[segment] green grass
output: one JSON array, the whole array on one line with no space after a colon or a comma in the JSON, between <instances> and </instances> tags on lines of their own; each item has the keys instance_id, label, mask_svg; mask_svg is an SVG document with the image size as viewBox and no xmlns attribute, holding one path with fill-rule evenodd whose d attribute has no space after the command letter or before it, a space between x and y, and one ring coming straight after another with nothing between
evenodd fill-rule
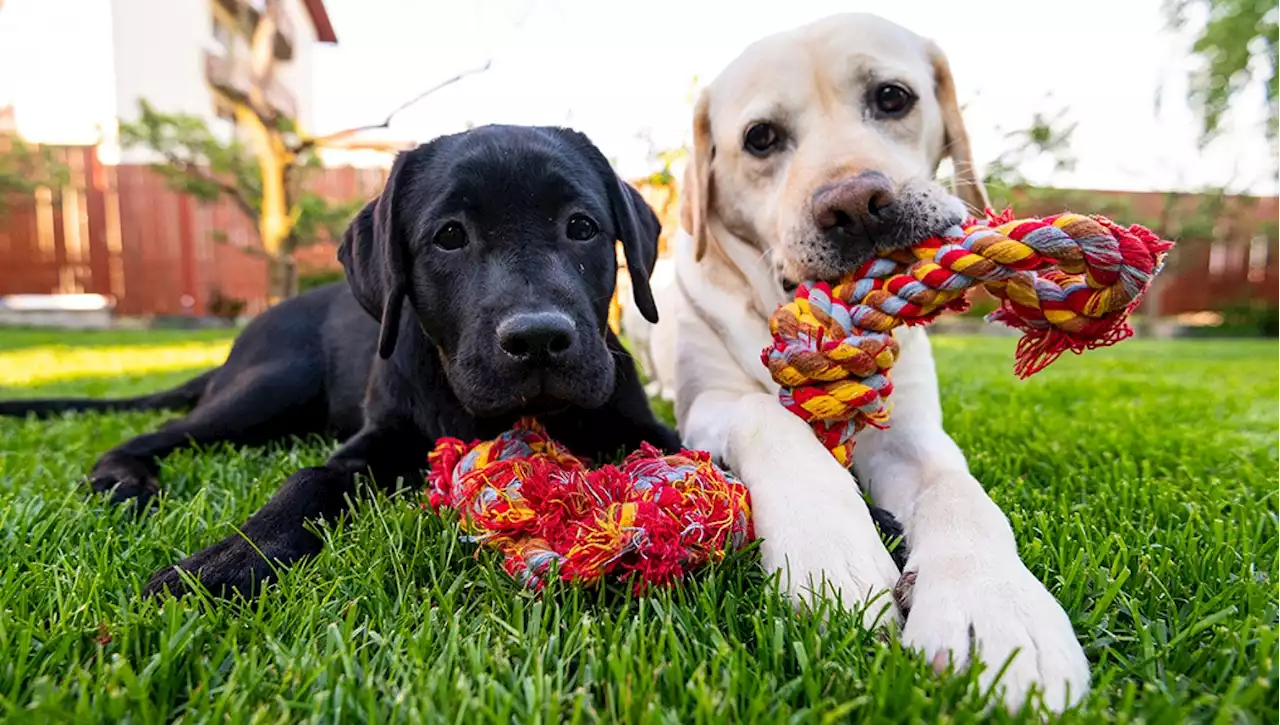
<instances>
[{"instance_id":1,"label":"green grass","mask_svg":"<svg viewBox=\"0 0 1280 725\"><path fill-rule=\"evenodd\" d=\"M540 599L523 592L486 556L457 541L455 528L403 499L375 498L327 534L329 545L314 563L288 571L256 604L138 599L148 573L225 536L260 505L291 470L322 461L333 443L314 439L268 449L185 451L166 460L161 474L170 494L156 513L139 522L84 496L78 480L103 449L163 422L165 415L70 416L47 422L0 420L0 719L16 722L196 722L359 721L717 723L722 722L971 721L987 704L972 674L940 678L896 643L859 630L855 617L833 610L828 618L797 616L760 572L753 551L737 555L674 591L636 600L617 588L591 592L555 587ZM1026 564L1065 604L1093 666L1093 694L1066 721L1275 722L1277 718L1277 343L1134 341L1061 362L1027 382L1011 376L1012 340L943 338L936 341L948 426L1013 524ZM0 395L133 393L174 383L226 352L227 334L59 335L0 332Z\"/></svg>"}]
</instances>

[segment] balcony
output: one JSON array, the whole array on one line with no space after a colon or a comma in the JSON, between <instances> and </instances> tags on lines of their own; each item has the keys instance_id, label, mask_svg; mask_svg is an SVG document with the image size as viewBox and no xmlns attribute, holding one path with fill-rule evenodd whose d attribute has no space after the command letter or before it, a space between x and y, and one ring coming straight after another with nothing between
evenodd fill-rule
<instances>
[{"instance_id":1,"label":"balcony","mask_svg":"<svg viewBox=\"0 0 1280 725\"><path fill-rule=\"evenodd\" d=\"M248 98L251 87L252 75L248 57L243 55L237 56L228 56L205 50L205 77L211 85L236 100L241 101ZM296 120L298 115L298 104L293 94L278 79L272 79L265 90L266 101L274 109L283 116Z\"/></svg>"},{"instance_id":2,"label":"balcony","mask_svg":"<svg viewBox=\"0 0 1280 725\"><path fill-rule=\"evenodd\" d=\"M214 0L229 13L240 21L242 33L247 40L251 38L261 16L261 12L264 5L262 0ZM283 10L278 13L277 30L274 41L274 51L277 58L284 61L292 60L294 50L295 31L288 13Z\"/></svg>"}]
</instances>

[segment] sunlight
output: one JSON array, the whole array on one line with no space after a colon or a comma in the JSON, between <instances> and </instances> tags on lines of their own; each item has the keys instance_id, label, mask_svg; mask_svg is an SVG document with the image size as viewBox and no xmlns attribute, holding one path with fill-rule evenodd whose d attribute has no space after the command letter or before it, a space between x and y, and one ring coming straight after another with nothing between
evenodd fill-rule
<instances>
[{"instance_id":1,"label":"sunlight","mask_svg":"<svg viewBox=\"0 0 1280 725\"><path fill-rule=\"evenodd\" d=\"M230 340L159 345L113 345L78 347L51 345L0 352L0 387L27 387L59 382L112 376L135 375L212 367L224 362L231 346Z\"/></svg>"}]
</instances>

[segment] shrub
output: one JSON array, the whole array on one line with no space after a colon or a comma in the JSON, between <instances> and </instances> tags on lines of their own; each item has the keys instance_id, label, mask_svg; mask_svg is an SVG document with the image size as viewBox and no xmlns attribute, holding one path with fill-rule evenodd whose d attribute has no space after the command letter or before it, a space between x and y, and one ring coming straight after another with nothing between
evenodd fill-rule
<instances>
[{"instance_id":1,"label":"shrub","mask_svg":"<svg viewBox=\"0 0 1280 725\"><path fill-rule=\"evenodd\" d=\"M301 275L298 280L298 292L302 293L327 284L345 279L344 271L339 270L327 271Z\"/></svg>"},{"instance_id":2,"label":"shrub","mask_svg":"<svg viewBox=\"0 0 1280 725\"><path fill-rule=\"evenodd\" d=\"M1180 335L1188 337L1275 337L1280 336L1280 308L1271 303L1244 300L1221 306L1216 311L1223 317L1220 324L1209 326L1184 328Z\"/></svg>"},{"instance_id":3,"label":"shrub","mask_svg":"<svg viewBox=\"0 0 1280 725\"><path fill-rule=\"evenodd\" d=\"M224 295L220 289L215 288L211 291L208 301L208 310L211 315L227 322L232 323L242 314L247 305L245 300L233 298Z\"/></svg>"}]
</instances>

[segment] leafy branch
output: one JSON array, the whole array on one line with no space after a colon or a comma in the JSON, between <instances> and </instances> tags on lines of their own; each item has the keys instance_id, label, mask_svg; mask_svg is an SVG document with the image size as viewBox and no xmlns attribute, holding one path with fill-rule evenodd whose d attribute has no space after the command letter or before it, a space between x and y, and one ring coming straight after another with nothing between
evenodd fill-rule
<instances>
[{"instance_id":1,"label":"leafy branch","mask_svg":"<svg viewBox=\"0 0 1280 725\"><path fill-rule=\"evenodd\" d=\"M11 197L28 196L43 186L60 186L69 182L69 169L56 159L50 147L30 145L16 136L4 135L0 137L0 215L7 213L7 200Z\"/></svg>"},{"instance_id":2,"label":"leafy branch","mask_svg":"<svg viewBox=\"0 0 1280 725\"><path fill-rule=\"evenodd\" d=\"M1188 99L1201 117L1201 144L1210 142L1219 133L1223 119L1238 96L1254 83L1262 86L1266 104L1266 138L1272 143L1276 143L1280 105L1280 57L1277 38L1280 13L1274 0L1165 0L1165 13L1170 26L1177 31L1185 29L1193 12L1204 14L1205 23L1197 28L1191 51L1202 65L1191 74Z\"/></svg>"}]
</instances>

